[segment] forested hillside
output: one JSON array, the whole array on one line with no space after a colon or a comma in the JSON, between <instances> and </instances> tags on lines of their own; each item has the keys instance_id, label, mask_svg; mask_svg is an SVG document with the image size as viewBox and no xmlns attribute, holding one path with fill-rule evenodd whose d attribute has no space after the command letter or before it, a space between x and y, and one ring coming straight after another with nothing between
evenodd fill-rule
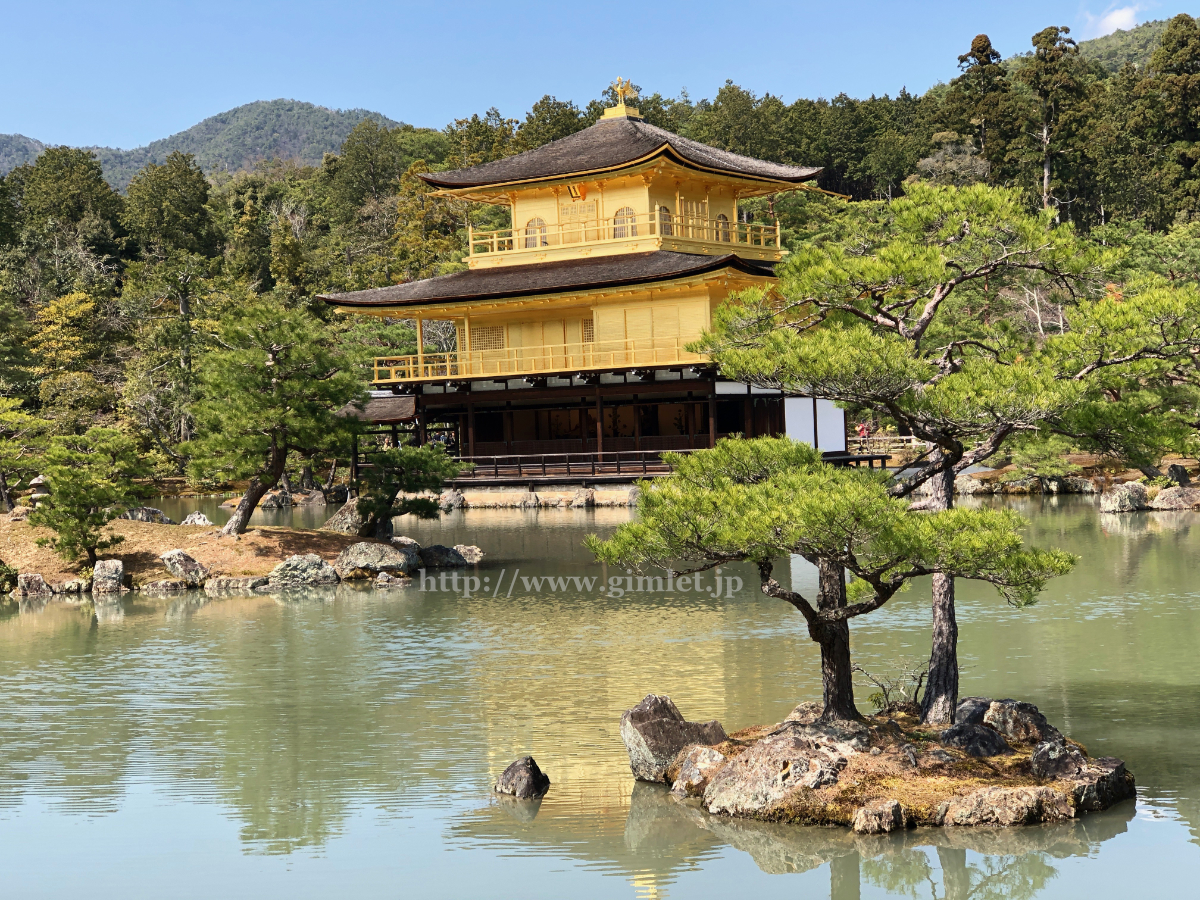
<instances>
[{"instance_id":1,"label":"forested hillside","mask_svg":"<svg viewBox=\"0 0 1200 900\"><path fill-rule=\"evenodd\" d=\"M1151 55L1167 26L1167 20L1154 20L1128 30L1118 30L1106 36L1079 43L1080 54L1088 59L1097 61L1110 72L1118 72L1127 62L1143 68L1149 63Z\"/></svg>"},{"instance_id":2,"label":"forested hillside","mask_svg":"<svg viewBox=\"0 0 1200 900\"><path fill-rule=\"evenodd\" d=\"M19 134L0 134L0 176L19 165L33 162L40 153L45 149L45 145L41 142Z\"/></svg>"},{"instance_id":3,"label":"forested hillside","mask_svg":"<svg viewBox=\"0 0 1200 900\"><path fill-rule=\"evenodd\" d=\"M277 322L303 336L322 366L339 359L365 384L369 357L413 351L416 336L408 321L332 316L317 294L395 284L462 268L468 227L507 227L508 211L433 196L417 176L424 170L466 166L521 152L589 126L613 98L606 95L582 105L545 96L520 120L489 109L430 132L361 112L339 113L284 101L249 105L144 149L146 163L122 162L129 187L119 192L105 178L103 152L53 147L0 177L0 493L36 473L42 448L103 424L134 442L147 471L218 483L243 470L212 463L223 422L243 421L229 374L274 352L252 343ZM1093 251L1117 301L1143 276L1192 285L1200 269L1200 25L1184 14L1168 22L1144 67L1124 66L1115 73L1081 52L1064 28L1050 27L1033 34L1028 57L979 35L946 65L959 76L923 96L783 100L728 83L710 100L647 92L636 102L649 122L711 145L769 160L824 166L818 185L853 202L809 192L745 202L740 213L752 221L781 221L795 260L809 247L840 241L851 255L861 226L888 220L890 204L917 183L1004 197L999 205L1069 227ZM1032 343L1066 327L1066 312L1084 296L1032 271L1020 290L972 296L963 313L979 329L1009 328ZM324 431L305 448L309 463L337 441ZM1200 412L1200 402L1172 396L1170 409ZM429 340L453 345L453 331L428 330Z\"/></svg>"},{"instance_id":4,"label":"forested hillside","mask_svg":"<svg viewBox=\"0 0 1200 900\"><path fill-rule=\"evenodd\" d=\"M249 103L211 117L184 131L136 149L126 150L103 147L92 147L110 184L123 191L135 173L149 163L161 163L174 151L192 154L207 174L251 169L261 159L279 158L309 165L319 164L326 152L336 152L352 129L365 118L393 128L400 124L377 113L366 110L333 110L303 102L281 99ZM46 146L18 135L0 136L0 174L29 160Z\"/></svg>"}]
</instances>

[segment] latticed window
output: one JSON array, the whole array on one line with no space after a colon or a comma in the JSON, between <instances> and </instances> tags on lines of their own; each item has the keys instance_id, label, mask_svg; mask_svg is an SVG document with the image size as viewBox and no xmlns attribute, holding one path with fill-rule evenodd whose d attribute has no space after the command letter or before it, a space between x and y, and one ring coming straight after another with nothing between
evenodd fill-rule
<instances>
[{"instance_id":1,"label":"latticed window","mask_svg":"<svg viewBox=\"0 0 1200 900\"><path fill-rule=\"evenodd\" d=\"M504 349L504 326L485 326L472 328L470 338L471 350L495 350Z\"/></svg>"},{"instance_id":2,"label":"latticed window","mask_svg":"<svg viewBox=\"0 0 1200 900\"><path fill-rule=\"evenodd\" d=\"M540 218L533 218L526 223L525 230L525 241L524 246L526 249L539 247L548 245L547 232L547 227L545 221Z\"/></svg>"},{"instance_id":3,"label":"latticed window","mask_svg":"<svg viewBox=\"0 0 1200 900\"><path fill-rule=\"evenodd\" d=\"M623 207L616 212L613 221L614 225L613 230L613 235L614 239L637 236L636 215L634 211L631 207Z\"/></svg>"},{"instance_id":4,"label":"latticed window","mask_svg":"<svg viewBox=\"0 0 1200 900\"><path fill-rule=\"evenodd\" d=\"M731 238L730 222L727 216L723 214L719 214L716 219L716 223L717 241L730 242Z\"/></svg>"},{"instance_id":5,"label":"latticed window","mask_svg":"<svg viewBox=\"0 0 1200 900\"><path fill-rule=\"evenodd\" d=\"M659 210L660 235L669 236L673 235L673 224L671 210L667 207L662 205Z\"/></svg>"},{"instance_id":6,"label":"latticed window","mask_svg":"<svg viewBox=\"0 0 1200 900\"><path fill-rule=\"evenodd\" d=\"M590 343L594 342L595 336L594 319L586 319L582 321L582 341L585 343Z\"/></svg>"}]
</instances>

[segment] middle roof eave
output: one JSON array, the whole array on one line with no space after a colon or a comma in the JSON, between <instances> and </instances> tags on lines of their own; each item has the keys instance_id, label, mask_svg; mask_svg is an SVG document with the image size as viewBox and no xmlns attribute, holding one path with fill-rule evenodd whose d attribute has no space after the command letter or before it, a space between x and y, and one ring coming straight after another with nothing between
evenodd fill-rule
<instances>
[{"instance_id":1,"label":"middle roof eave","mask_svg":"<svg viewBox=\"0 0 1200 900\"><path fill-rule=\"evenodd\" d=\"M773 277L773 265L728 254L720 256L704 256L662 250L583 259L474 269L405 284L348 293L321 295L320 299L336 307L357 308L416 306L459 302L506 299L661 282L731 269L750 276Z\"/></svg>"}]
</instances>

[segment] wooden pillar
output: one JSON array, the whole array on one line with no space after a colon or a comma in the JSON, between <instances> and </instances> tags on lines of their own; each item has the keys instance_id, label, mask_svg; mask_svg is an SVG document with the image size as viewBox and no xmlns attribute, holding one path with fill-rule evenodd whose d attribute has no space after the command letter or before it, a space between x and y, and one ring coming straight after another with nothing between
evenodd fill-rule
<instances>
[{"instance_id":1,"label":"wooden pillar","mask_svg":"<svg viewBox=\"0 0 1200 900\"><path fill-rule=\"evenodd\" d=\"M398 448L400 443L398 431L398 427L394 422L390 428L393 448Z\"/></svg>"},{"instance_id":2,"label":"wooden pillar","mask_svg":"<svg viewBox=\"0 0 1200 900\"><path fill-rule=\"evenodd\" d=\"M747 384L747 394L744 400L744 437L749 438L754 436L753 409L753 398L751 394L751 388Z\"/></svg>"},{"instance_id":3,"label":"wooden pillar","mask_svg":"<svg viewBox=\"0 0 1200 900\"><path fill-rule=\"evenodd\" d=\"M459 364L459 375L467 375L471 373L471 368L470 364L471 356L470 319L468 314L464 312L464 339L465 347L460 347Z\"/></svg>"},{"instance_id":4,"label":"wooden pillar","mask_svg":"<svg viewBox=\"0 0 1200 900\"><path fill-rule=\"evenodd\" d=\"M417 446L423 446L426 444L426 414L419 395L417 397Z\"/></svg>"},{"instance_id":5,"label":"wooden pillar","mask_svg":"<svg viewBox=\"0 0 1200 900\"><path fill-rule=\"evenodd\" d=\"M424 354L423 349L424 345L423 330L423 319L418 316L415 320L416 328L417 351L418 373L418 377L425 377L424 362Z\"/></svg>"},{"instance_id":6,"label":"wooden pillar","mask_svg":"<svg viewBox=\"0 0 1200 900\"><path fill-rule=\"evenodd\" d=\"M715 447L717 430L716 425L716 402L715 385L713 392L709 394L708 403L708 407L709 439L708 444L709 448Z\"/></svg>"},{"instance_id":7,"label":"wooden pillar","mask_svg":"<svg viewBox=\"0 0 1200 900\"><path fill-rule=\"evenodd\" d=\"M350 458L349 491L354 492L359 473L358 456L359 458L359 447L358 434L352 435L352 445Z\"/></svg>"},{"instance_id":8,"label":"wooden pillar","mask_svg":"<svg viewBox=\"0 0 1200 900\"><path fill-rule=\"evenodd\" d=\"M468 394L467 430L468 440L468 456L475 456L475 418L473 401Z\"/></svg>"},{"instance_id":9,"label":"wooden pillar","mask_svg":"<svg viewBox=\"0 0 1200 900\"><path fill-rule=\"evenodd\" d=\"M513 445L515 438L513 413L510 399L510 401L506 401L505 420L507 443L507 448L510 453L513 451Z\"/></svg>"},{"instance_id":10,"label":"wooden pillar","mask_svg":"<svg viewBox=\"0 0 1200 900\"><path fill-rule=\"evenodd\" d=\"M597 420L596 424L597 454L603 454L603 432L604 428L603 411L603 403L599 385L597 385L596 392L596 416Z\"/></svg>"},{"instance_id":11,"label":"wooden pillar","mask_svg":"<svg viewBox=\"0 0 1200 900\"><path fill-rule=\"evenodd\" d=\"M813 397L812 400L813 427L813 445L814 449L819 449L818 426L817 416L818 412L817 398Z\"/></svg>"},{"instance_id":12,"label":"wooden pillar","mask_svg":"<svg viewBox=\"0 0 1200 900\"><path fill-rule=\"evenodd\" d=\"M634 434L635 438L635 449L641 451L641 446L640 441L641 437L640 424L640 407L638 403L638 395L634 394L633 399Z\"/></svg>"},{"instance_id":13,"label":"wooden pillar","mask_svg":"<svg viewBox=\"0 0 1200 900\"><path fill-rule=\"evenodd\" d=\"M692 392L688 391L686 396L685 405L684 425L688 438L688 448L693 449L695 428L694 415L694 405Z\"/></svg>"}]
</instances>

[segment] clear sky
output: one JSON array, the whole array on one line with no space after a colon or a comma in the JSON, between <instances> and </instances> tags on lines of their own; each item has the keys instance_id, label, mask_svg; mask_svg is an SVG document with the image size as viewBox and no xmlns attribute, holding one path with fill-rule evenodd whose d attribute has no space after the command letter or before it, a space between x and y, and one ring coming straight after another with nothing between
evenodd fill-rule
<instances>
[{"instance_id":1,"label":"clear sky","mask_svg":"<svg viewBox=\"0 0 1200 900\"><path fill-rule=\"evenodd\" d=\"M609 0L605 2L462 0L452 2L265 0L211 0L189 3L172 0L6 0L0 8L0 133L20 133L51 143L135 147L189 127L208 116L250 101L286 97L336 108L367 108L415 125L441 127L452 119L495 106L508 116L519 116L545 93L583 105L619 75L670 96L685 87L693 99L713 96L725 80L785 98L896 93L902 86L917 93L956 74L956 60L977 33L986 32L1004 55L1027 50L1032 33L1049 25L1067 25L1079 39L1181 12L1200 14L1200 0L1117 0L1008 0L1004 2L861 0L711 2L707 0Z\"/></svg>"}]
</instances>

